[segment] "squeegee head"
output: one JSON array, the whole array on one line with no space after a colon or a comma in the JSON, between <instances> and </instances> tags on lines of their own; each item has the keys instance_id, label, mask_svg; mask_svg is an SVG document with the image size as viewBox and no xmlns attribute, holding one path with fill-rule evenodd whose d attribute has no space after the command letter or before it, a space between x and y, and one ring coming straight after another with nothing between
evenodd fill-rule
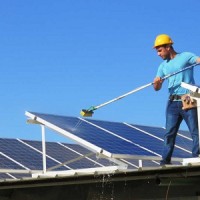
<instances>
[{"instance_id":1,"label":"squeegee head","mask_svg":"<svg viewBox=\"0 0 200 200\"><path fill-rule=\"evenodd\" d=\"M90 110L82 109L80 113L82 115L80 116L87 117L92 117L92 116L94 112Z\"/></svg>"}]
</instances>

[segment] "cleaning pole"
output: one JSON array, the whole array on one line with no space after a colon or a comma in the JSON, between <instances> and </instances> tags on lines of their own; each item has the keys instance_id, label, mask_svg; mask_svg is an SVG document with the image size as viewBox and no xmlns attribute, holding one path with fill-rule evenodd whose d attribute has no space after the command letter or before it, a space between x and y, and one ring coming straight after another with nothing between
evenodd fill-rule
<instances>
[{"instance_id":1,"label":"cleaning pole","mask_svg":"<svg viewBox=\"0 0 200 200\"><path fill-rule=\"evenodd\" d=\"M154 84L154 82L152 82L137 88L120 96L115 98L111 100L96 106L92 106L88 109L82 109L80 113L83 117L91 117L93 115L94 111L102 107L119 100L129 95L139 91L150 86ZM200 64L200 63L196 63L194 64L179 70L173 73L167 75L160 79L164 80L168 78L184 71L192 68L195 66Z\"/></svg>"}]
</instances>

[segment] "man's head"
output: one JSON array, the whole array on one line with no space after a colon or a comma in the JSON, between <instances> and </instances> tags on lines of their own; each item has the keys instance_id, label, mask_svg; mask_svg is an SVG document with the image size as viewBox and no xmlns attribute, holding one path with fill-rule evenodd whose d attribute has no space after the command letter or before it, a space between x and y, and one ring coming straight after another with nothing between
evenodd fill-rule
<instances>
[{"instance_id":1,"label":"man's head","mask_svg":"<svg viewBox=\"0 0 200 200\"><path fill-rule=\"evenodd\" d=\"M164 60L170 59L171 57L171 52L173 51L173 47L172 46L173 42L169 35L163 34L157 36L154 43L154 47L152 48L155 48L157 52L158 56L159 56Z\"/></svg>"}]
</instances>

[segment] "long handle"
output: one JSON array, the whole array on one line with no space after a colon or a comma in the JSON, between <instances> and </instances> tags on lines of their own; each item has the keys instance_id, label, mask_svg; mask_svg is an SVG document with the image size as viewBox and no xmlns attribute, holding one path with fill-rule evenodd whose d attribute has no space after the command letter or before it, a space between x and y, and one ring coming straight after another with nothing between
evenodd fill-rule
<instances>
[{"instance_id":1,"label":"long handle","mask_svg":"<svg viewBox=\"0 0 200 200\"><path fill-rule=\"evenodd\" d=\"M109 101L94 107L93 106L88 110L91 110L92 111L104 106L111 103L121 99L129 95L139 91L150 86L154 84L154 82L150 82L152 83L149 83L143 86L137 88L125 94L115 98ZM162 80L164 80L168 78L184 71L190 69L195 66L200 64L200 63L196 63L192 65L191 65L180 70L170 74L163 77Z\"/></svg>"},{"instance_id":2,"label":"long handle","mask_svg":"<svg viewBox=\"0 0 200 200\"><path fill-rule=\"evenodd\" d=\"M147 84L143 86L137 88L125 94L115 98L109 101L99 105L94 108L97 109L113 102L121 99L131 94L141 90L152 85L153 83L154 82Z\"/></svg>"}]
</instances>

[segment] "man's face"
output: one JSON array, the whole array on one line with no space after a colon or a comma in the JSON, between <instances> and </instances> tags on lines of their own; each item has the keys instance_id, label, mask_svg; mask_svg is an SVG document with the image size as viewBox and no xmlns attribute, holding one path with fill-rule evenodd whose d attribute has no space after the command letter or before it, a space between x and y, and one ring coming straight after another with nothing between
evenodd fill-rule
<instances>
[{"instance_id":1,"label":"man's face","mask_svg":"<svg viewBox=\"0 0 200 200\"><path fill-rule=\"evenodd\" d=\"M156 46L157 55L161 57L163 60L166 60L170 58L170 47L168 46L158 46L157 48Z\"/></svg>"}]
</instances>

